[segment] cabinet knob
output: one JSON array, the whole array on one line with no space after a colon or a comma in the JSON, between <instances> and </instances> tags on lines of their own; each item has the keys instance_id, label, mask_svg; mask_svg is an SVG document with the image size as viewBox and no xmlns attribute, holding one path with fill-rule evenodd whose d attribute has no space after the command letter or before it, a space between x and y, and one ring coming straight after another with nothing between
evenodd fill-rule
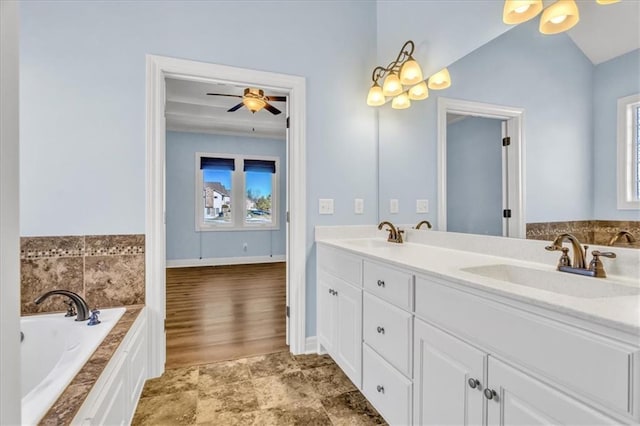
<instances>
[{"instance_id":1,"label":"cabinet knob","mask_svg":"<svg viewBox=\"0 0 640 426\"><path fill-rule=\"evenodd\" d=\"M380 334L384 334L385 332L384 328L379 326L377 328L377 332Z\"/></svg>"},{"instance_id":2,"label":"cabinet knob","mask_svg":"<svg viewBox=\"0 0 640 426\"><path fill-rule=\"evenodd\" d=\"M486 388L484 391L484 395L486 399L491 400L495 397L497 396L497 395L496 391L492 389Z\"/></svg>"},{"instance_id":3,"label":"cabinet knob","mask_svg":"<svg viewBox=\"0 0 640 426\"><path fill-rule=\"evenodd\" d=\"M480 383L478 379L473 378L469 378L468 381L469 387L473 389L480 386Z\"/></svg>"},{"instance_id":4,"label":"cabinet knob","mask_svg":"<svg viewBox=\"0 0 640 426\"><path fill-rule=\"evenodd\" d=\"M338 295L338 291L334 290L333 294L335 295L333 296L337 296Z\"/></svg>"},{"instance_id":5,"label":"cabinet knob","mask_svg":"<svg viewBox=\"0 0 640 426\"><path fill-rule=\"evenodd\" d=\"M329 294L333 294L333 290L331 289L328 290Z\"/></svg>"},{"instance_id":6,"label":"cabinet knob","mask_svg":"<svg viewBox=\"0 0 640 426\"><path fill-rule=\"evenodd\" d=\"M377 385L377 387L376 388L379 393L384 393L384 387L381 385Z\"/></svg>"},{"instance_id":7,"label":"cabinet knob","mask_svg":"<svg viewBox=\"0 0 640 426\"><path fill-rule=\"evenodd\" d=\"M385 285L385 282L383 280L379 280L378 279L377 284L379 287L383 287L384 289Z\"/></svg>"}]
</instances>

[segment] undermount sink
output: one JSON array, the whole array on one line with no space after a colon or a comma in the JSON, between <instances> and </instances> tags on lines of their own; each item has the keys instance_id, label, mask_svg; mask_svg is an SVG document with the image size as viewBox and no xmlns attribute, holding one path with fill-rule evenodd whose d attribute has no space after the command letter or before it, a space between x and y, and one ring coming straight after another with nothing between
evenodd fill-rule
<instances>
[{"instance_id":1,"label":"undermount sink","mask_svg":"<svg viewBox=\"0 0 640 426\"><path fill-rule=\"evenodd\" d=\"M584 277L556 271L547 271L505 264L495 264L464 268L460 270L484 277L524 286L576 297L587 298L597 298L627 296L640 294L640 288L632 287L621 284L612 283L600 278Z\"/></svg>"}]
</instances>

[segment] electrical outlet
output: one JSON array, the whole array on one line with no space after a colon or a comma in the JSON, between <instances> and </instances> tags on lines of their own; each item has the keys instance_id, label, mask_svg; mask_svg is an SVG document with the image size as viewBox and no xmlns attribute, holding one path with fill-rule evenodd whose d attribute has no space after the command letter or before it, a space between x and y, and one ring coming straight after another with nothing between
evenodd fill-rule
<instances>
[{"instance_id":1,"label":"electrical outlet","mask_svg":"<svg viewBox=\"0 0 640 426\"><path fill-rule=\"evenodd\" d=\"M416 200L416 213L428 213L429 211L429 207L428 200L424 199L420 199Z\"/></svg>"},{"instance_id":2,"label":"electrical outlet","mask_svg":"<svg viewBox=\"0 0 640 426\"><path fill-rule=\"evenodd\" d=\"M363 214L364 212L364 200L359 198L355 198L357 199L354 199L354 213L357 214Z\"/></svg>"},{"instance_id":3,"label":"electrical outlet","mask_svg":"<svg viewBox=\"0 0 640 426\"><path fill-rule=\"evenodd\" d=\"M390 213L393 214L397 214L399 211L399 203L398 199L390 199Z\"/></svg>"},{"instance_id":4,"label":"electrical outlet","mask_svg":"<svg viewBox=\"0 0 640 426\"><path fill-rule=\"evenodd\" d=\"M332 199L319 199L319 214L324 215L330 215L334 213L334 200Z\"/></svg>"}]
</instances>

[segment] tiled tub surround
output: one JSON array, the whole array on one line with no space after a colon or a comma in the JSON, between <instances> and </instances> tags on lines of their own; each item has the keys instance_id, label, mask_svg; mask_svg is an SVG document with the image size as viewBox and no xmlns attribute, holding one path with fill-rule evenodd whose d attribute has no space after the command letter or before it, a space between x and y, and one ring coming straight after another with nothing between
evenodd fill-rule
<instances>
[{"instance_id":1,"label":"tiled tub surround","mask_svg":"<svg viewBox=\"0 0 640 426\"><path fill-rule=\"evenodd\" d=\"M69 425L98 379L143 309L143 305L136 306L127 306L123 315L65 390L39 423L41 425Z\"/></svg>"},{"instance_id":2,"label":"tiled tub surround","mask_svg":"<svg viewBox=\"0 0 640 426\"><path fill-rule=\"evenodd\" d=\"M38 306L32 302L42 293L55 289L66 289L77 293L84 297L91 308L100 308L140 304L144 304L145 282L145 236L141 234L125 235L26 237L21 237L21 315L66 310L61 297L50 298Z\"/></svg>"},{"instance_id":3,"label":"tiled tub surround","mask_svg":"<svg viewBox=\"0 0 640 426\"><path fill-rule=\"evenodd\" d=\"M635 236L636 242L632 244L627 244L626 240L622 239L615 244L615 246L640 248L640 221L587 220L582 221L545 222L539 223L528 223L526 226L526 238L531 239L552 241L558 234L565 233L570 233L576 236L581 243L603 245L607 245L613 236L620 230L626 230Z\"/></svg>"}]
</instances>

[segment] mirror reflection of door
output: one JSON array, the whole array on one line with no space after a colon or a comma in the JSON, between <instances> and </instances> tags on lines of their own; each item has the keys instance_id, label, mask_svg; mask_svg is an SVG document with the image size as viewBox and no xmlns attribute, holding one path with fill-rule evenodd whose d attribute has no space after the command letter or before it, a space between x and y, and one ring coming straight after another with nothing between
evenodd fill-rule
<instances>
[{"instance_id":1,"label":"mirror reflection of door","mask_svg":"<svg viewBox=\"0 0 640 426\"><path fill-rule=\"evenodd\" d=\"M504 232L503 227L503 191L507 183L503 183L503 120L490 118L461 115L447 113L447 152L446 156L447 184L447 230L454 232L502 236Z\"/></svg>"}]
</instances>

